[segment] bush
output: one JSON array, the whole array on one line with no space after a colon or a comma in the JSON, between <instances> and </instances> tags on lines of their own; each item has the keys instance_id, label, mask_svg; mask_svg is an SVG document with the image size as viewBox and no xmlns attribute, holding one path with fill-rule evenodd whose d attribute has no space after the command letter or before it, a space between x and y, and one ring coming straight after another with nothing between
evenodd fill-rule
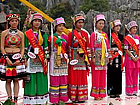
<instances>
[{"instance_id":1,"label":"bush","mask_svg":"<svg viewBox=\"0 0 140 105\"><path fill-rule=\"evenodd\" d=\"M82 4L81 4L79 8L80 12L81 10L85 12L86 14L90 9L94 9L95 11L104 12L109 10L110 4L109 6L109 1L107 0L84 0Z\"/></svg>"}]
</instances>

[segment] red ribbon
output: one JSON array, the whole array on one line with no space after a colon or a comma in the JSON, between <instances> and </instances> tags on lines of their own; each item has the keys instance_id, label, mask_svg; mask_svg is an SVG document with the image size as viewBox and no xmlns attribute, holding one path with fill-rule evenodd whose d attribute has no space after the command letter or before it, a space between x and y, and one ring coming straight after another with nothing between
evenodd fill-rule
<instances>
[{"instance_id":1,"label":"red ribbon","mask_svg":"<svg viewBox=\"0 0 140 105\"><path fill-rule=\"evenodd\" d=\"M47 66L44 65L44 59L45 55L43 50L41 46L40 47L39 43L37 39L33 34L33 30L31 29L29 29L29 30L25 32L28 39L33 48L39 48L39 54L38 55L40 59L43 69L44 73L48 72L47 71Z\"/></svg>"},{"instance_id":2,"label":"red ribbon","mask_svg":"<svg viewBox=\"0 0 140 105\"><path fill-rule=\"evenodd\" d=\"M112 38L113 38L115 43L120 51L122 52L121 59L121 70L123 70L123 51L121 46L121 42L115 33L112 33ZM117 51L114 56L112 53L112 56L111 60L112 60L118 56L119 54Z\"/></svg>"}]
</instances>

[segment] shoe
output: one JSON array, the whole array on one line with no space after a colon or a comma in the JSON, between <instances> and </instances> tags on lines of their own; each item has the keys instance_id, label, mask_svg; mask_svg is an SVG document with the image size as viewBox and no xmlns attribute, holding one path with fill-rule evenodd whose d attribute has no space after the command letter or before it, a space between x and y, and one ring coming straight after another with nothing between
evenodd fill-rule
<instances>
[{"instance_id":1,"label":"shoe","mask_svg":"<svg viewBox=\"0 0 140 105\"><path fill-rule=\"evenodd\" d=\"M101 100L103 100L103 98L101 97L98 98Z\"/></svg>"},{"instance_id":2,"label":"shoe","mask_svg":"<svg viewBox=\"0 0 140 105\"><path fill-rule=\"evenodd\" d=\"M93 99L99 101L100 99L100 97L96 98Z\"/></svg>"},{"instance_id":3,"label":"shoe","mask_svg":"<svg viewBox=\"0 0 140 105\"><path fill-rule=\"evenodd\" d=\"M73 103L84 103L86 101L73 101Z\"/></svg>"},{"instance_id":4,"label":"shoe","mask_svg":"<svg viewBox=\"0 0 140 105\"><path fill-rule=\"evenodd\" d=\"M74 103L78 103L78 101L71 101Z\"/></svg>"},{"instance_id":5,"label":"shoe","mask_svg":"<svg viewBox=\"0 0 140 105\"><path fill-rule=\"evenodd\" d=\"M125 94L128 96L133 96L133 94Z\"/></svg>"},{"instance_id":6,"label":"shoe","mask_svg":"<svg viewBox=\"0 0 140 105\"><path fill-rule=\"evenodd\" d=\"M137 96L137 94L133 94L133 96Z\"/></svg>"},{"instance_id":7,"label":"shoe","mask_svg":"<svg viewBox=\"0 0 140 105\"><path fill-rule=\"evenodd\" d=\"M80 103L84 103L86 101L77 101Z\"/></svg>"},{"instance_id":8,"label":"shoe","mask_svg":"<svg viewBox=\"0 0 140 105\"><path fill-rule=\"evenodd\" d=\"M8 97L8 98L12 103L13 99L12 101L12 96Z\"/></svg>"},{"instance_id":9,"label":"shoe","mask_svg":"<svg viewBox=\"0 0 140 105\"><path fill-rule=\"evenodd\" d=\"M116 95L110 95L110 98L116 98Z\"/></svg>"},{"instance_id":10,"label":"shoe","mask_svg":"<svg viewBox=\"0 0 140 105\"><path fill-rule=\"evenodd\" d=\"M14 101L15 105L19 105L17 103L18 99L19 98L14 96Z\"/></svg>"},{"instance_id":11,"label":"shoe","mask_svg":"<svg viewBox=\"0 0 140 105\"><path fill-rule=\"evenodd\" d=\"M114 95L118 98L120 98L120 95Z\"/></svg>"}]
</instances>

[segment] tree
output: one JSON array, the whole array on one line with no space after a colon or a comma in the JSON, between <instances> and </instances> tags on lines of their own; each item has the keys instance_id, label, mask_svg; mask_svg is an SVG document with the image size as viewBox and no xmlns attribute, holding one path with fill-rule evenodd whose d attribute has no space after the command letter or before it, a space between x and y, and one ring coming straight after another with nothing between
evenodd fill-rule
<instances>
[{"instance_id":1,"label":"tree","mask_svg":"<svg viewBox=\"0 0 140 105\"><path fill-rule=\"evenodd\" d=\"M12 9L12 13L20 14L21 21L20 24L21 30L22 30L24 22L26 18L26 15L28 8L27 6L23 4L18 0L6 0L5 3L5 4L9 5L10 9L11 11ZM36 6L36 7L43 11L45 11L45 7L42 5L44 4L39 1L41 0L35 0L37 1L33 1L30 3Z\"/></svg>"},{"instance_id":2,"label":"tree","mask_svg":"<svg viewBox=\"0 0 140 105\"><path fill-rule=\"evenodd\" d=\"M94 9L94 10L102 12L110 10L109 9L109 1L107 0L84 0L82 4L80 5L79 10L81 10L85 12L86 14L90 9Z\"/></svg>"},{"instance_id":3,"label":"tree","mask_svg":"<svg viewBox=\"0 0 140 105\"><path fill-rule=\"evenodd\" d=\"M73 16L74 12L74 11L69 3L70 2L60 2L60 3L53 5L53 7L49 9L51 10L47 12L48 15L54 19L58 18L59 17L63 17L64 18L66 22L66 26L67 28L71 28L72 26L71 22L72 24L71 16Z\"/></svg>"}]
</instances>

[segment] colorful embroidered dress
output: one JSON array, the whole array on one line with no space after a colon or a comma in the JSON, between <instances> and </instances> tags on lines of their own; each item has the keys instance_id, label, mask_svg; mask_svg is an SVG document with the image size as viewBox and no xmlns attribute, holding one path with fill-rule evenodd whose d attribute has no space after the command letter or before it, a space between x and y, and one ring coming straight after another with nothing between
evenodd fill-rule
<instances>
[{"instance_id":1,"label":"colorful embroidered dress","mask_svg":"<svg viewBox=\"0 0 140 105\"><path fill-rule=\"evenodd\" d=\"M50 64L49 68L50 74L50 102L53 103L59 103L59 101L66 102L68 101L68 97L67 84L68 66L68 57L67 52L68 54L68 48L67 44L68 38L67 36L63 34L60 36L57 35L57 33L54 33L53 38L53 46L51 46L52 42L51 44L51 36L48 41L49 43L49 49L51 50L50 55ZM59 47L60 49L61 47L60 51L61 50L59 53Z\"/></svg>"},{"instance_id":2,"label":"colorful embroidered dress","mask_svg":"<svg viewBox=\"0 0 140 105\"><path fill-rule=\"evenodd\" d=\"M126 94L128 95L132 95L137 93L138 91L138 75L140 64L139 60L136 62L133 61L131 57L130 58L126 52L125 54L125 58L124 63L126 78ZM134 50L134 46L133 48L128 41L129 40L124 39L124 49L128 49L132 54L135 58L137 54L136 55L136 50ZM140 50L140 41L138 36L136 35L134 35L128 34L131 39L132 37L132 40L137 44L135 45L139 48L137 49Z\"/></svg>"},{"instance_id":3,"label":"colorful embroidered dress","mask_svg":"<svg viewBox=\"0 0 140 105\"><path fill-rule=\"evenodd\" d=\"M69 41L68 46L69 44L69 57L70 61L68 71L68 76L69 92L69 98L73 101L84 101L88 99L88 87L87 78L88 72L89 72L87 67L89 62L88 61L88 57L87 59L88 55L87 51L89 48L89 43L88 34L84 31L81 30L79 33L75 30L73 30L73 32L69 33L68 37ZM78 63L73 64L72 65L72 61L74 63L75 61ZM72 33L74 37L72 39ZM72 42L73 40L73 44Z\"/></svg>"},{"instance_id":4,"label":"colorful embroidered dress","mask_svg":"<svg viewBox=\"0 0 140 105\"><path fill-rule=\"evenodd\" d=\"M92 87L90 95L93 97L98 98L98 97L102 97L102 98L106 96L106 78L107 62L107 58L108 60L107 55L108 55L107 51L109 48L109 43L107 35L105 32L99 33L100 32L96 32L96 35L94 31L91 35L90 40L91 50L93 54L94 51L95 56L94 54L95 58L95 63L94 65L91 59L91 63L92 79ZM103 51L102 47L102 43L104 42L104 55L102 55L102 51ZM103 61L102 61L102 56L104 56L104 57ZM102 65L101 61L104 63Z\"/></svg>"},{"instance_id":5,"label":"colorful embroidered dress","mask_svg":"<svg viewBox=\"0 0 140 105\"><path fill-rule=\"evenodd\" d=\"M47 37L48 39L48 37L46 33L39 30L40 31L34 31L31 29L29 29L29 30L24 33L26 33L25 40L25 47L27 50L27 56L29 51L35 54L36 57L37 58L29 58L27 64L27 72L30 73L30 81L25 81L24 96L23 98L24 104L45 104L48 100L48 80L47 75L44 75L43 70L44 66L43 68L42 63L44 60L44 57L41 56L45 56L43 53L45 52L48 47ZM40 44L38 45L42 47L40 48L43 50L36 51L40 54L36 54L35 53L35 48L33 48L33 44L31 43L31 39L29 38L33 38L34 45ZM42 61L41 57L43 58L43 60ZM40 53L41 52L41 55Z\"/></svg>"}]
</instances>

